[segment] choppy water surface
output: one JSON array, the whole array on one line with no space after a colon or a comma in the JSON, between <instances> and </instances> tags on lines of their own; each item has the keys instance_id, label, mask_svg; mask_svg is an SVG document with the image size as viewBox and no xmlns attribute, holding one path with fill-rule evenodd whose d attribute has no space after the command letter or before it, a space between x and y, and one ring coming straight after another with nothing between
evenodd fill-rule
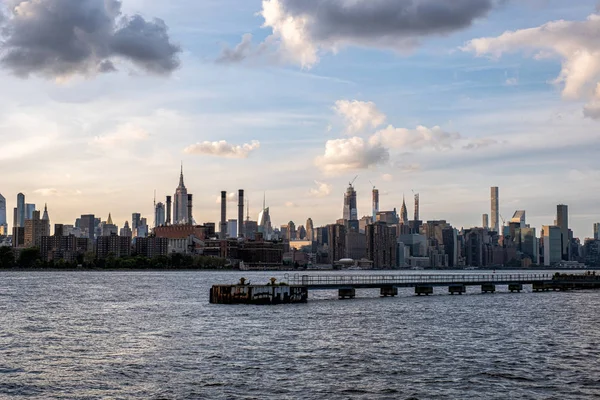
<instances>
[{"instance_id":1,"label":"choppy water surface","mask_svg":"<svg viewBox=\"0 0 600 400\"><path fill-rule=\"evenodd\" d=\"M208 288L214 283L233 283L243 275L255 283L268 281L269 273L193 272L5 272L0 273L0 398L116 399L121 398L165 399L214 399L245 398L268 399L460 399L469 398L572 399L600 397L600 291L589 291L509 294L501 290L494 295L481 295L475 287L464 296L450 296L440 287L434 296L416 298L409 289L401 290L399 297L381 299L374 290L357 291L358 299L339 301L335 292L311 292L308 304L271 306L229 306L208 304Z\"/></svg>"}]
</instances>

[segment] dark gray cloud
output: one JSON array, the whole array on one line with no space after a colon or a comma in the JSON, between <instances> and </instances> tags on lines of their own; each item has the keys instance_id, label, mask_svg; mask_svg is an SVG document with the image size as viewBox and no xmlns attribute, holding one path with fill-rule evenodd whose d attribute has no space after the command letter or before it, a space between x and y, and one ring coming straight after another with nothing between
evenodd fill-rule
<instances>
[{"instance_id":1,"label":"dark gray cloud","mask_svg":"<svg viewBox=\"0 0 600 400\"><path fill-rule=\"evenodd\" d=\"M272 33L262 45L276 44L281 54L280 60L295 62L305 67L310 67L318 62L320 52L334 52L345 46L357 46L381 48L402 51L410 50L419 44L420 40L429 36L449 34L468 27L477 19L485 17L493 8L508 0L301 0L269 0L263 2L262 15L264 19L263 26L271 29ZM234 49L225 49L219 58L229 62L237 62L249 59L256 54L250 42L250 38L246 36Z\"/></svg>"},{"instance_id":2,"label":"dark gray cloud","mask_svg":"<svg viewBox=\"0 0 600 400\"><path fill-rule=\"evenodd\" d=\"M496 0L334 0L279 0L285 8L291 15L308 15L312 17L311 28L311 35L318 40L355 39L361 41L400 38L450 33L470 26L476 18L484 17L496 4Z\"/></svg>"},{"instance_id":3,"label":"dark gray cloud","mask_svg":"<svg viewBox=\"0 0 600 400\"><path fill-rule=\"evenodd\" d=\"M121 14L121 2L116 0L38 0L34 1L6 0L6 15L0 18L0 65L17 75L23 77L35 74L53 78L78 74L87 75L116 71L115 62L121 59L130 62L146 72L157 74L168 74L179 66L178 54L182 51L179 47L171 42L166 24L160 19L148 21L138 15L130 17Z\"/></svg>"}]
</instances>

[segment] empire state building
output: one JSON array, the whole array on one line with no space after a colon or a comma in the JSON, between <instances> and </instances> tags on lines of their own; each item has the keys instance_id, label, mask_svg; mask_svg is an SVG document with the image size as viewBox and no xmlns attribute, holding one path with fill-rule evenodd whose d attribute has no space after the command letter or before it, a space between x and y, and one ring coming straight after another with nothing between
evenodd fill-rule
<instances>
[{"instance_id":1,"label":"empire state building","mask_svg":"<svg viewBox=\"0 0 600 400\"><path fill-rule=\"evenodd\" d=\"M183 171L183 167L181 167L181 171L180 176L179 185L176 190L174 197L174 211L173 209L174 219L173 217L174 224L187 224L189 220L188 209L188 195L187 190L184 184Z\"/></svg>"}]
</instances>

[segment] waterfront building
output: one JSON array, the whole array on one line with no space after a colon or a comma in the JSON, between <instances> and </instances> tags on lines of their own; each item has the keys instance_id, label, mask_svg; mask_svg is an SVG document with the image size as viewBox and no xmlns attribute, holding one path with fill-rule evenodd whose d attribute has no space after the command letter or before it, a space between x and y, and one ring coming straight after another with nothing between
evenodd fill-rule
<instances>
[{"instance_id":1,"label":"waterfront building","mask_svg":"<svg viewBox=\"0 0 600 400\"><path fill-rule=\"evenodd\" d=\"M499 214L499 187L491 187L491 230L500 233Z\"/></svg>"},{"instance_id":2,"label":"waterfront building","mask_svg":"<svg viewBox=\"0 0 600 400\"><path fill-rule=\"evenodd\" d=\"M389 226L383 222L377 222L367 226L366 235L366 240L367 244L366 248L367 252L367 259L373 262L373 269L384 269L395 268L397 264L396 260L397 244L397 236L394 228Z\"/></svg>"},{"instance_id":3,"label":"waterfront building","mask_svg":"<svg viewBox=\"0 0 600 400\"><path fill-rule=\"evenodd\" d=\"M136 238L134 249L136 254L144 257L151 258L159 256L164 256L168 255L169 243L169 239L162 237L149 237L145 238Z\"/></svg>"},{"instance_id":4,"label":"waterfront building","mask_svg":"<svg viewBox=\"0 0 600 400\"><path fill-rule=\"evenodd\" d=\"M328 247L329 263L333 265L333 264L341 259L346 257L346 226L339 224L332 224L327 226Z\"/></svg>"},{"instance_id":5,"label":"waterfront building","mask_svg":"<svg viewBox=\"0 0 600 400\"><path fill-rule=\"evenodd\" d=\"M562 259L562 232L560 227L556 226L542 226L543 248L544 262L544 266L551 266L560 263Z\"/></svg>"},{"instance_id":6,"label":"waterfront building","mask_svg":"<svg viewBox=\"0 0 600 400\"><path fill-rule=\"evenodd\" d=\"M179 183L174 196L174 209L173 214L174 224L188 224L189 220L188 213L188 193L184 183L183 168L182 166L181 169Z\"/></svg>"},{"instance_id":7,"label":"waterfront building","mask_svg":"<svg viewBox=\"0 0 600 400\"><path fill-rule=\"evenodd\" d=\"M114 234L109 236L101 236L97 238L96 247L96 255L97 259L104 259L111 255L118 258L131 255L131 238L123 236L118 236Z\"/></svg>"},{"instance_id":8,"label":"waterfront building","mask_svg":"<svg viewBox=\"0 0 600 400\"><path fill-rule=\"evenodd\" d=\"M561 204L557 206L557 214L556 221L555 225L559 227L561 232L561 240L562 256L562 260L569 261L570 259L570 239L569 234L568 211L568 206Z\"/></svg>"},{"instance_id":9,"label":"waterfront building","mask_svg":"<svg viewBox=\"0 0 600 400\"><path fill-rule=\"evenodd\" d=\"M73 235L59 235L55 234L54 236L46 236L42 237L40 253L41 256L44 261L53 261L62 260L71 263L81 260L90 247L88 238L78 238Z\"/></svg>"},{"instance_id":10,"label":"waterfront building","mask_svg":"<svg viewBox=\"0 0 600 400\"><path fill-rule=\"evenodd\" d=\"M356 231L348 231L346 234L346 253L345 257L355 260L359 260L363 259L367 257L367 238L365 233L361 233Z\"/></svg>"}]
</instances>

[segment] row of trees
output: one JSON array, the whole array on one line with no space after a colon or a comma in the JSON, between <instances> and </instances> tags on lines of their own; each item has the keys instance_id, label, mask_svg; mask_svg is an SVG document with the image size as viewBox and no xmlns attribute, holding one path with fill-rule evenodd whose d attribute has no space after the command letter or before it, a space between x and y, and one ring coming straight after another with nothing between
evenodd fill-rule
<instances>
[{"instance_id":1,"label":"row of trees","mask_svg":"<svg viewBox=\"0 0 600 400\"><path fill-rule=\"evenodd\" d=\"M88 269L221 269L230 268L225 259L205 256L194 256L175 253L169 255L150 258L138 255L134 255L118 258L111 254L105 259L96 259L95 254L91 252L81 254L75 262L71 263L64 260L44 261L38 248L29 248L21 250L16 258L15 251L10 247L0 247L0 269L20 268L65 269L83 268Z\"/></svg>"}]
</instances>

